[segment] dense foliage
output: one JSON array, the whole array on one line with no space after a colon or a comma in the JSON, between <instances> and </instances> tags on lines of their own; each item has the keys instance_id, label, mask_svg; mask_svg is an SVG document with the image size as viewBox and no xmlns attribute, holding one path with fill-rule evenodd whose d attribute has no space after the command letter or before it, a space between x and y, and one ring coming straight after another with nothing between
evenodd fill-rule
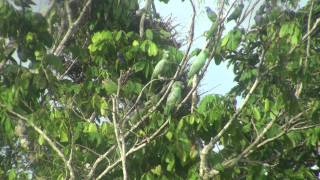
<instances>
[{"instance_id":1,"label":"dense foliage","mask_svg":"<svg viewBox=\"0 0 320 180\"><path fill-rule=\"evenodd\" d=\"M320 70L320 0L310 0L300 8L298 0L266 1L225 0L215 1L216 10L205 9L212 24L205 34L207 41L203 48L191 51L193 39L196 11L194 1L187 2L194 8L187 42L177 42L172 22L163 21L156 11L153 0L146 0L145 5L139 8L139 0L52 0L43 14L32 11L33 0L1 0L0 5L0 179L185 179L315 179L320 171ZM224 60L233 68L237 85L225 96L212 94L205 96L199 102L198 85L210 63L218 65ZM240 105L236 103L236 96L242 100ZM180 48L181 44L187 44L183 52Z\"/></svg>"}]
</instances>

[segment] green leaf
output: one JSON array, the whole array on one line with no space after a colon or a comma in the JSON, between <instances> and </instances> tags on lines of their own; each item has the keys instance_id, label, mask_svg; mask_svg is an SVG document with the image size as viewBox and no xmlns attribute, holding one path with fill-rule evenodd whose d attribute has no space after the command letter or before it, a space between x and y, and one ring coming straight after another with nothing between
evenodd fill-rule
<instances>
[{"instance_id":1,"label":"green leaf","mask_svg":"<svg viewBox=\"0 0 320 180\"><path fill-rule=\"evenodd\" d=\"M60 130L60 142L68 142L68 136L66 131L65 130L64 131L62 127Z\"/></svg>"},{"instance_id":2,"label":"green leaf","mask_svg":"<svg viewBox=\"0 0 320 180\"><path fill-rule=\"evenodd\" d=\"M85 133L97 133L97 128L96 124L92 123L87 123L86 122L85 127L83 131Z\"/></svg>"},{"instance_id":3,"label":"green leaf","mask_svg":"<svg viewBox=\"0 0 320 180\"><path fill-rule=\"evenodd\" d=\"M189 155L191 159L195 159L198 155L199 154L197 150L195 145L193 145L189 153Z\"/></svg>"},{"instance_id":4,"label":"green leaf","mask_svg":"<svg viewBox=\"0 0 320 180\"><path fill-rule=\"evenodd\" d=\"M117 92L117 89L118 87L116 83L109 79L108 79L104 81L103 82L103 87L106 91L108 94L112 94Z\"/></svg>"},{"instance_id":5,"label":"green leaf","mask_svg":"<svg viewBox=\"0 0 320 180\"><path fill-rule=\"evenodd\" d=\"M170 131L168 131L165 136L166 136L166 138L170 141L171 141L173 137L173 133Z\"/></svg>"},{"instance_id":6,"label":"green leaf","mask_svg":"<svg viewBox=\"0 0 320 180\"><path fill-rule=\"evenodd\" d=\"M140 61L139 61L133 65L133 70L136 72L140 72L140 71L144 70L144 69L146 66L146 62L142 60Z\"/></svg>"},{"instance_id":7,"label":"green leaf","mask_svg":"<svg viewBox=\"0 0 320 180\"><path fill-rule=\"evenodd\" d=\"M15 169L10 169L8 173L8 180L16 180L17 176L16 171Z\"/></svg>"},{"instance_id":8,"label":"green leaf","mask_svg":"<svg viewBox=\"0 0 320 180\"><path fill-rule=\"evenodd\" d=\"M264 112L269 112L270 110L270 103L269 99L265 99L264 104Z\"/></svg>"},{"instance_id":9,"label":"green leaf","mask_svg":"<svg viewBox=\"0 0 320 180\"><path fill-rule=\"evenodd\" d=\"M152 42L150 42L148 50L148 55L151 56L156 56L158 53L158 48L156 44Z\"/></svg>"},{"instance_id":10,"label":"green leaf","mask_svg":"<svg viewBox=\"0 0 320 180\"><path fill-rule=\"evenodd\" d=\"M52 54L48 54L44 56L43 61L46 65L48 65L49 68L53 68L55 70L59 72L64 72L65 69L64 68L63 62L61 58Z\"/></svg>"},{"instance_id":11,"label":"green leaf","mask_svg":"<svg viewBox=\"0 0 320 180\"><path fill-rule=\"evenodd\" d=\"M103 98L102 97L100 104L100 112L102 116L108 115L107 114L108 105L105 99Z\"/></svg>"},{"instance_id":12,"label":"green leaf","mask_svg":"<svg viewBox=\"0 0 320 180\"><path fill-rule=\"evenodd\" d=\"M227 44L231 35L229 32L228 34L224 36L221 43L221 47L225 47Z\"/></svg>"},{"instance_id":13,"label":"green leaf","mask_svg":"<svg viewBox=\"0 0 320 180\"><path fill-rule=\"evenodd\" d=\"M256 107L254 107L253 110L253 114L255 119L258 121L261 119L261 115L259 109Z\"/></svg>"},{"instance_id":14,"label":"green leaf","mask_svg":"<svg viewBox=\"0 0 320 180\"><path fill-rule=\"evenodd\" d=\"M94 34L92 38L92 42L95 44L102 42L106 40L108 41L112 41L113 39L113 37L112 32L108 31L100 31L102 32L98 32Z\"/></svg>"},{"instance_id":15,"label":"green leaf","mask_svg":"<svg viewBox=\"0 0 320 180\"><path fill-rule=\"evenodd\" d=\"M153 34L152 30L148 29L146 31L146 38L150 40L153 40Z\"/></svg>"},{"instance_id":16,"label":"green leaf","mask_svg":"<svg viewBox=\"0 0 320 180\"><path fill-rule=\"evenodd\" d=\"M140 42L139 44L139 41L135 40L132 42L132 46L135 47L139 46Z\"/></svg>"},{"instance_id":17,"label":"green leaf","mask_svg":"<svg viewBox=\"0 0 320 180\"><path fill-rule=\"evenodd\" d=\"M45 141L43 136L41 134L38 138L38 141L39 145L43 145Z\"/></svg>"},{"instance_id":18,"label":"green leaf","mask_svg":"<svg viewBox=\"0 0 320 180\"><path fill-rule=\"evenodd\" d=\"M219 163L215 165L214 168L215 169L219 171L224 171L224 166L220 163Z\"/></svg>"},{"instance_id":19,"label":"green leaf","mask_svg":"<svg viewBox=\"0 0 320 180\"><path fill-rule=\"evenodd\" d=\"M294 32L291 37L291 44L294 46L298 44L301 38L301 32L300 28L296 23L294 27Z\"/></svg>"},{"instance_id":20,"label":"green leaf","mask_svg":"<svg viewBox=\"0 0 320 180\"><path fill-rule=\"evenodd\" d=\"M116 32L115 40L117 41L121 40L122 35L123 37L124 31L120 30L121 31Z\"/></svg>"},{"instance_id":21,"label":"green leaf","mask_svg":"<svg viewBox=\"0 0 320 180\"><path fill-rule=\"evenodd\" d=\"M162 173L161 165L156 166L155 168L151 169L151 171L152 173L158 175L159 177Z\"/></svg>"},{"instance_id":22,"label":"green leaf","mask_svg":"<svg viewBox=\"0 0 320 180\"><path fill-rule=\"evenodd\" d=\"M174 169L175 162L175 158L173 154L172 153L168 153L166 156L165 161L167 164L167 169L166 167L167 171L172 172Z\"/></svg>"},{"instance_id":23,"label":"green leaf","mask_svg":"<svg viewBox=\"0 0 320 180\"><path fill-rule=\"evenodd\" d=\"M242 128L242 129L244 133L248 133L252 130L251 125L252 124L249 123L245 124Z\"/></svg>"},{"instance_id":24,"label":"green leaf","mask_svg":"<svg viewBox=\"0 0 320 180\"><path fill-rule=\"evenodd\" d=\"M293 22L287 22L283 24L280 29L279 36L281 38L286 36L287 35L291 35L293 33L294 29L294 27L293 29L294 25Z\"/></svg>"}]
</instances>

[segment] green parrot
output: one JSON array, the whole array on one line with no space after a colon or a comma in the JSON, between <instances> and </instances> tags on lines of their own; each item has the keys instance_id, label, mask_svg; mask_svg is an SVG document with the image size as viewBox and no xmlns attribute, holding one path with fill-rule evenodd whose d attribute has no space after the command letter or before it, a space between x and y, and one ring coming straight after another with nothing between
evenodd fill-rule
<instances>
[{"instance_id":1,"label":"green parrot","mask_svg":"<svg viewBox=\"0 0 320 180\"><path fill-rule=\"evenodd\" d=\"M165 111L167 114L171 113L174 108L181 100L182 94L182 90L184 86L182 82L181 81L177 81L173 83L171 90L167 98L166 104Z\"/></svg>"},{"instance_id":2,"label":"green parrot","mask_svg":"<svg viewBox=\"0 0 320 180\"><path fill-rule=\"evenodd\" d=\"M238 5L227 19L228 22L232 20L236 20L241 16L244 6L244 4L242 3Z\"/></svg>"},{"instance_id":3,"label":"green parrot","mask_svg":"<svg viewBox=\"0 0 320 180\"><path fill-rule=\"evenodd\" d=\"M218 22L217 21L213 23L208 31L204 32L206 33L204 34L207 39L211 39L209 38L213 37L214 33L215 35L218 29Z\"/></svg>"},{"instance_id":4,"label":"green parrot","mask_svg":"<svg viewBox=\"0 0 320 180\"><path fill-rule=\"evenodd\" d=\"M201 49L199 48L195 48L190 54L191 57L196 56L201 52Z\"/></svg>"},{"instance_id":5,"label":"green parrot","mask_svg":"<svg viewBox=\"0 0 320 180\"><path fill-rule=\"evenodd\" d=\"M207 59L209 55L209 51L207 49L203 49L198 55L196 58L193 62L188 73L188 78L190 79L196 74L200 71L205 64L206 60Z\"/></svg>"},{"instance_id":6,"label":"green parrot","mask_svg":"<svg viewBox=\"0 0 320 180\"><path fill-rule=\"evenodd\" d=\"M156 65L153 71L152 75L152 79L156 78L160 75L164 75L168 70L170 67L170 61L169 63L168 58L169 56L168 51L164 51L163 57L162 58Z\"/></svg>"},{"instance_id":7,"label":"green parrot","mask_svg":"<svg viewBox=\"0 0 320 180\"><path fill-rule=\"evenodd\" d=\"M214 23L217 21L217 15L211 8L207 6L208 7L205 7L208 18Z\"/></svg>"},{"instance_id":8,"label":"green parrot","mask_svg":"<svg viewBox=\"0 0 320 180\"><path fill-rule=\"evenodd\" d=\"M162 58L156 65L153 71L151 78L151 80L157 78L159 78L159 76L167 75L171 67L171 63L172 64L168 59L169 55L169 52L168 51L164 51ZM151 83L149 89L149 93L152 89L153 83Z\"/></svg>"}]
</instances>

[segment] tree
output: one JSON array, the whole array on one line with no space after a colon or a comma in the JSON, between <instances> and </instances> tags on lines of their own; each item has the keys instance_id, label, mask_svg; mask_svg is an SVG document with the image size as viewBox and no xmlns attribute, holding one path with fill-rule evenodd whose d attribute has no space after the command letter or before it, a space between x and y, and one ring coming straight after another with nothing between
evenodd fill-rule
<instances>
[{"instance_id":1,"label":"tree","mask_svg":"<svg viewBox=\"0 0 320 180\"><path fill-rule=\"evenodd\" d=\"M0 1L0 177L11 179L46 179L50 177L54 179L237 179L315 179L318 172L311 167L319 167L320 108L319 81L319 45L320 1L311 0L302 8L297 8L298 0L278 1L217 1L216 19L206 34L207 41L201 50L191 52L194 38L195 19L197 12L193 1L180 3L189 3L193 10L186 51L180 50L181 43L177 42L172 23L163 21L157 14L153 0L146 0L145 5L139 9L138 1L128 0L115 1L111 0L51 1L47 11L42 14L31 11L32 0ZM198 102L197 87L212 60L218 65L224 60L233 67L237 84L227 95L207 95ZM190 62L194 56L201 57L201 66L188 77ZM167 66L155 76L153 72L159 61L165 57ZM236 105L236 97L242 97L242 105ZM244 22L250 19L252 23L245 30ZM230 31L225 30L227 23L234 24ZM240 13L233 12L240 8Z\"/></svg>"}]
</instances>

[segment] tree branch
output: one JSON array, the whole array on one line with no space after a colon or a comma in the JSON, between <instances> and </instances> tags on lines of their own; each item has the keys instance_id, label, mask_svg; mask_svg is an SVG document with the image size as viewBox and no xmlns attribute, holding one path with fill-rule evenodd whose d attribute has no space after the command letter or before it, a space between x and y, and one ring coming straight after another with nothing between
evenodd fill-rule
<instances>
[{"instance_id":1,"label":"tree branch","mask_svg":"<svg viewBox=\"0 0 320 180\"><path fill-rule=\"evenodd\" d=\"M166 127L169 123L169 119L162 124L160 128L155 131L151 136L147 137L139 142L141 143L136 143L126 154L126 156L128 156L141 149L151 142L162 132L162 130L166 128ZM107 167L106 168L97 178L97 180L101 179L102 177L115 167L121 162L121 158L120 158L117 160L112 164Z\"/></svg>"},{"instance_id":2,"label":"tree branch","mask_svg":"<svg viewBox=\"0 0 320 180\"><path fill-rule=\"evenodd\" d=\"M139 29L140 38L143 38L144 36L144 28L145 30L144 26L147 13L149 13L153 0L146 0L145 5L143 9L143 12L140 20Z\"/></svg>"},{"instance_id":3,"label":"tree branch","mask_svg":"<svg viewBox=\"0 0 320 180\"><path fill-rule=\"evenodd\" d=\"M308 59L310 55L310 48L311 38L312 37L308 36L307 41L306 54L307 52L305 59L305 64L304 62L302 69L303 67L303 74L305 74L308 64ZM310 9L308 17L308 21L307 30L308 34L310 32L311 24L311 18L313 9L314 1L315 0L312 0ZM295 94L295 95L298 99L300 95L301 94L303 86L303 84L304 83L300 82L297 87ZM302 65L302 61L301 59L300 65Z\"/></svg>"},{"instance_id":4,"label":"tree branch","mask_svg":"<svg viewBox=\"0 0 320 180\"><path fill-rule=\"evenodd\" d=\"M68 29L66 33L63 38L53 52L54 55L59 56L62 52L64 48L66 43L71 37L71 36L75 34L79 27L80 23L83 19L84 18L86 13L87 13L92 2L92 0L88 0L86 3L79 16L76 20Z\"/></svg>"},{"instance_id":5,"label":"tree branch","mask_svg":"<svg viewBox=\"0 0 320 180\"><path fill-rule=\"evenodd\" d=\"M127 178L126 160L126 153L124 139L123 135L120 134L123 134L119 131L122 129L117 121L117 116L118 108L117 97L113 97L112 100L113 106L113 110L112 114L113 118L114 129L117 142L120 153L122 165L123 179L126 180L127 180L128 176Z\"/></svg>"}]
</instances>

